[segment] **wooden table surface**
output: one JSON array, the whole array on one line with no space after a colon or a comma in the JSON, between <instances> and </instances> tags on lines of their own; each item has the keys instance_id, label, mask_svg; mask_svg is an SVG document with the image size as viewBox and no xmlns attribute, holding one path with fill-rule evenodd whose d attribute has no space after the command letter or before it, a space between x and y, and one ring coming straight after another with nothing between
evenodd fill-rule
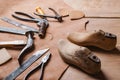
<instances>
[{"instance_id":1,"label":"wooden table surface","mask_svg":"<svg viewBox=\"0 0 120 80\"><path fill-rule=\"evenodd\" d=\"M35 35L35 50L28 55L23 59L25 59L29 57L36 51L40 49L43 49L47 47L50 47L50 52L52 53L52 57L50 61L45 70L44 80L58 80L58 79L62 73L68 66L68 64L64 63L61 58L57 50L57 43L60 38L66 39L67 33L70 32L74 32L78 31L80 32L84 30L84 24L86 21L90 21L89 22L87 26L87 31L99 30L99 29L103 30L107 32L110 32L117 35L117 42L116 49L115 49L111 51L105 51L98 48L92 48L94 47L89 48L101 59L101 72L98 74L93 76L85 73L79 69L76 68L72 66L69 66L69 67L61 78L60 80L120 80L120 0L0 0L0 17L4 16L20 22L27 25L34 26L36 27L34 28L38 28L35 23L31 23L20 21L15 19L10 15L16 11L21 11L26 12L32 15L33 15L32 12L34 12L36 6L40 6L45 10L46 14L50 14L53 15L53 13L47 9L49 8L47 7L51 7L58 11L59 8L63 8L77 10L83 11L87 17L93 16L94 17L110 17L108 18L84 18L79 20L73 21L72 21L68 18L64 18L64 22L63 23L59 23L55 21L50 20L50 25L47 31L48 32L45 39L39 39L39 37ZM13 59L3 65L0 66L0 79L2 79L12 72L15 68L19 66L18 62L17 61L17 57L21 50L9 49L7 49L10 54L11 54L12 58ZM26 38L27 37L10 34L0 33L0 41L11 40L18 39L22 39L26 40ZM39 61L38 61L29 68L22 74L16 79L20 80L24 79L23 78L28 72L30 70L34 67L39 64ZM39 75L39 70L37 73L31 76L30 80L37 80ZM0 21L0 25L6 26L10 26L15 28L15 26L6 23L2 21ZM50 32L53 36L53 38L54 39L50 40Z\"/></svg>"}]
</instances>

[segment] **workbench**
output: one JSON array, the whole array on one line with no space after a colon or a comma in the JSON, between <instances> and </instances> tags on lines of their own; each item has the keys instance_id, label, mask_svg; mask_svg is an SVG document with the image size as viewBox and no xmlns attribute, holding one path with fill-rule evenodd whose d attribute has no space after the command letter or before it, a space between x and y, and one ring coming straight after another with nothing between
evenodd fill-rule
<instances>
[{"instance_id":1,"label":"workbench","mask_svg":"<svg viewBox=\"0 0 120 80\"><path fill-rule=\"evenodd\" d=\"M0 3L0 17L7 17L27 25L34 26L32 27L38 28L35 23L24 22L19 20L17 20L11 16L15 11L19 11L26 12L36 17L38 17L33 14L34 11L35 13L35 6L39 6L43 9L46 14L53 15L53 13L48 9L49 7L53 8L58 11L60 8L64 8L70 10L79 10L84 12L86 17L87 15L88 17L92 16L96 18L83 18L78 20L72 21L68 17L64 18L64 22L60 23L52 19L48 20L50 25L47 31L47 34L45 39L40 39L37 35L33 36L35 37L35 42L34 40L35 45L35 49L24 57L24 61L25 60L31 56L34 52L38 50L47 48L49 47L52 54L52 56L50 60L45 69L44 78L44 80L59 80L57 79L64 80L120 80L120 0L1 0ZM99 30L100 29L117 35L117 44L115 49L111 51L105 51L101 49L93 47L88 48L91 50L100 58L101 62L101 71L99 74L95 75L90 75L77 68L67 64L62 60L59 54L57 46L59 39L66 39L67 35L67 33L72 32L80 32L84 31L85 21L90 21L87 25L87 31ZM20 54L21 49L13 49L7 48L8 51L12 57L12 59L6 63L0 66L0 79L2 79L12 72L14 70L19 66L17 59L19 52ZM21 39L26 40L26 36L12 34L6 33L0 33L0 41L17 40ZM21 75L17 77L17 80L21 80L32 68L39 64L39 60L38 60L26 70ZM30 80L36 80L40 77L36 77L39 76L39 71L38 71L30 77ZM2 21L0 21L0 25L4 25L3 26L16 28L16 27L12 25ZM61 75L65 70L65 72L61 77ZM53 37L53 39L51 39L51 34Z\"/></svg>"}]
</instances>

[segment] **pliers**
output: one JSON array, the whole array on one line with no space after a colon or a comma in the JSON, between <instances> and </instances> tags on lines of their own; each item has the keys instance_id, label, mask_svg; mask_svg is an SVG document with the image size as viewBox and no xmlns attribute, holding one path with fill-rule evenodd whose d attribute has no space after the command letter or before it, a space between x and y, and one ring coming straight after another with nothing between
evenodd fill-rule
<instances>
[{"instance_id":1,"label":"pliers","mask_svg":"<svg viewBox=\"0 0 120 80\"><path fill-rule=\"evenodd\" d=\"M37 66L29 72L28 73L24 78L24 80L29 80L27 79L31 76L29 75L33 75L31 74L33 73L37 70L40 69L40 76L39 80L43 80L44 68L47 62L50 58L51 54L49 52L47 55L43 57L39 65Z\"/></svg>"},{"instance_id":2,"label":"pliers","mask_svg":"<svg viewBox=\"0 0 120 80\"><path fill-rule=\"evenodd\" d=\"M40 37L40 38L44 38L46 33L46 31L49 25L48 21L46 19L34 18L33 16L26 14L28 13L18 12L14 12L16 13L11 15L13 16L13 17L18 19L21 20L26 21L33 22L37 23L37 25L39 28L39 33L38 33ZM18 17L20 16L15 15L15 14L22 15L27 17L29 18Z\"/></svg>"},{"instance_id":3,"label":"pliers","mask_svg":"<svg viewBox=\"0 0 120 80\"><path fill-rule=\"evenodd\" d=\"M36 15L42 17L47 17L45 18L49 17L47 18L53 18L58 20L58 22L63 22L63 18L62 20L63 17L68 17L70 15L66 15L62 16L57 13L53 8L48 8L52 11L54 11L52 12L56 15L54 16L52 16L43 14L39 14L38 10L39 11L42 9L39 7L37 7L36 10L37 13L33 13Z\"/></svg>"}]
</instances>

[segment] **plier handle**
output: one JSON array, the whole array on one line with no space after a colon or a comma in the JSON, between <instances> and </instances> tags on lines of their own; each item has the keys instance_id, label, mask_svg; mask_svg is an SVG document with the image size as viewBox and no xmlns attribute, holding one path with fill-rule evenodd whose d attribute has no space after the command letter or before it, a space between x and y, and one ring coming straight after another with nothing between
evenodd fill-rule
<instances>
[{"instance_id":1,"label":"plier handle","mask_svg":"<svg viewBox=\"0 0 120 80\"><path fill-rule=\"evenodd\" d=\"M34 13L35 15L45 18L49 17L47 18L52 18L56 19L60 22L63 22L63 18L62 20L63 17L68 17L70 15L66 15L62 16L56 12L53 8L48 8L52 11L54 11L52 12L56 15L54 16L47 15L43 14L39 14L41 13L37 11L40 11L42 9L39 7L37 7L36 10L37 13Z\"/></svg>"},{"instance_id":2,"label":"plier handle","mask_svg":"<svg viewBox=\"0 0 120 80\"><path fill-rule=\"evenodd\" d=\"M12 14L13 17L20 20L23 20L23 21L40 22L42 19L34 18L33 16L29 15L27 13L23 13L23 12L17 12L18 11L14 12L15 14ZM17 15L22 15L22 16L25 16L29 18L25 18L25 17L19 17L19 16L17 16ZM17 14L17 15L14 15Z\"/></svg>"},{"instance_id":3,"label":"plier handle","mask_svg":"<svg viewBox=\"0 0 120 80\"><path fill-rule=\"evenodd\" d=\"M37 23L37 25L39 28L39 33L38 33L40 37L40 38L44 38L46 33L47 27L48 29L49 24L47 20L38 18L34 18L33 16L26 14L28 13L20 12L15 12L15 14L12 14L13 17L20 20L25 21L33 22ZM28 17L28 18L21 17L17 16L18 15L20 15ZM17 15L15 15L16 13Z\"/></svg>"},{"instance_id":4,"label":"plier handle","mask_svg":"<svg viewBox=\"0 0 120 80\"><path fill-rule=\"evenodd\" d=\"M45 65L50 58L51 54L49 52L47 55L43 57L39 65L37 66L29 72L28 73L24 78L24 80L27 80L30 76L31 74L32 76L32 72L33 73L39 69L40 69L40 76L39 80L43 80L44 69Z\"/></svg>"}]
</instances>

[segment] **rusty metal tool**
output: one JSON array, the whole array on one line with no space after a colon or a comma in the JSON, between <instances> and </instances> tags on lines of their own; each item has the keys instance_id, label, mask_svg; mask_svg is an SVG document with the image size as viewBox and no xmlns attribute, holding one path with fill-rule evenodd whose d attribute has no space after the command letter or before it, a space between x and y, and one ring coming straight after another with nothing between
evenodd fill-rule
<instances>
[{"instance_id":1,"label":"rusty metal tool","mask_svg":"<svg viewBox=\"0 0 120 80\"><path fill-rule=\"evenodd\" d=\"M3 17L0 19L6 22L16 26L27 30L32 31L36 33L38 33L38 30L37 29L32 27L18 22L8 18L4 17Z\"/></svg>"},{"instance_id":2,"label":"rusty metal tool","mask_svg":"<svg viewBox=\"0 0 120 80\"><path fill-rule=\"evenodd\" d=\"M48 18L52 18L56 19L60 22L63 22L63 19L61 18L68 17L70 15L66 15L62 16L57 13L53 8L49 8L50 10L54 12L55 16L46 15L44 14L34 13L35 15ZM40 9L42 8L38 7L37 6L36 11L40 11Z\"/></svg>"},{"instance_id":3,"label":"rusty metal tool","mask_svg":"<svg viewBox=\"0 0 120 80\"><path fill-rule=\"evenodd\" d=\"M20 66L6 77L5 76L4 80L14 80L23 72L37 60L50 49L48 48L46 49L40 50L33 54L28 60L24 61L25 62L20 65L22 66Z\"/></svg>"},{"instance_id":4,"label":"rusty metal tool","mask_svg":"<svg viewBox=\"0 0 120 80\"><path fill-rule=\"evenodd\" d=\"M25 35L25 33L29 30L23 30L12 28L1 26L0 27L0 32L12 33L13 34Z\"/></svg>"},{"instance_id":5,"label":"rusty metal tool","mask_svg":"<svg viewBox=\"0 0 120 80\"><path fill-rule=\"evenodd\" d=\"M16 13L14 14L11 15L15 18L23 21L26 21L33 22L37 23L37 25L39 28L39 33L38 33L40 37L40 38L44 38L45 37L46 29L48 28L48 24L49 25L47 20L45 19L35 18L30 15L26 14L28 13L18 12L14 12ZM26 16L27 17L29 18L18 17L20 16L17 16L18 15ZM18 14L16 15L14 15L16 14Z\"/></svg>"},{"instance_id":6,"label":"rusty metal tool","mask_svg":"<svg viewBox=\"0 0 120 80\"><path fill-rule=\"evenodd\" d=\"M40 69L40 76L39 80L43 80L44 70L45 65L50 58L51 54L49 52L47 55L43 57L39 65L38 65L33 69L29 72L28 73L24 78L24 80L29 80L27 79L31 76L29 75L33 75L31 74L33 73L37 70Z\"/></svg>"},{"instance_id":7,"label":"rusty metal tool","mask_svg":"<svg viewBox=\"0 0 120 80\"><path fill-rule=\"evenodd\" d=\"M27 34L26 35L28 39L27 40L27 45L23 48L18 57L18 61L21 66L23 55L24 57L25 53L34 47L34 43L33 38L34 35L33 31L29 31L25 33Z\"/></svg>"},{"instance_id":8,"label":"rusty metal tool","mask_svg":"<svg viewBox=\"0 0 120 80\"><path fill-rule=\"evenodd\" d=\"M49 25L47 18L43 16L39 16L46 22L44 22L44 26L41 26L40 28L41 34L45 35L46 33L46 31ZM39 7L35 7L37 8L35 9L38 14L45 15L44 11L42 11L44 10ZM35 13L34 12L34 14L35 14Z\"/></svg>"}]
</instances>

